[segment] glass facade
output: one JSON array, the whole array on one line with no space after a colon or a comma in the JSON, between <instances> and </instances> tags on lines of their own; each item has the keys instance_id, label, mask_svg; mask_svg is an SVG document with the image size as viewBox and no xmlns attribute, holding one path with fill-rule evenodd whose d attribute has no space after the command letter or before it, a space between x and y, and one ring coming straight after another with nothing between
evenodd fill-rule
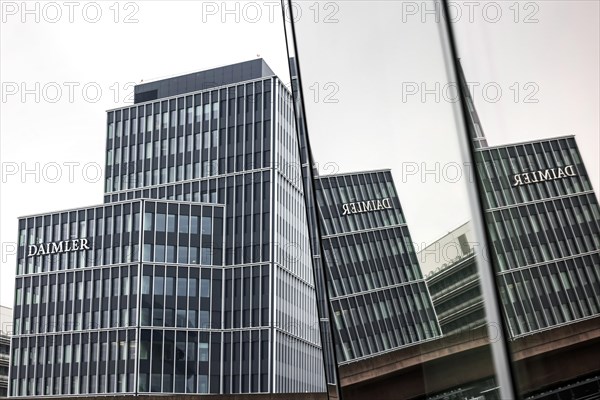
<instances>
[{"instance_id":1,"label":"glass facade","mask_svg":"<svg viewBox=\"0 0 600 400\"><path fill-rule=\"evenodd\" d=\"M108 111L105 206L22 219L15 319L21 329L13 341L19 357L28 360L12 370L12 396L113 393L228 393L317 392L325 389L313 281L301 182L290 175L298 157L291 94L261 59L194 74L194 79L184 76L136 86L136 105ZM26 257L29 244L86 238L87 250ZM52 347L53 360L50 365L39 357ZM31 311L50 304L54 313ZM77 306L89 297L90 307Z\"/></svg>"},{"instance_id":2,"label":"glass facade","mask_svg":"<svg viewBox=\"0 0 600 400\"><path fill-rule=\"evenodd\" d=\"M573 136L479 149L475 154L482 186L486 220L494 257L502 300L512 336L516 337L555 326L598 315L600 304L600 209Z\"/></svg>"},{"instance_id":3,"label":"glass facade","mask_svg":"<svg viewBox=\"0 0 600 400\"><path fill-rule=\"evenodd\" d=\"M162 310L169 314L168 302L161 302L158 295L148 301L146 280L162 272L176 277L177 294L186 293L186 302L179 297L177 306L178 328L182 319L198 334L209 327L203 325L203 310L209 310L211 305L201 300L211 293L206 277L216 270L222 275L222 267L223 207L219 205L133 200L82 209L23 218L19 220L20 239L18 254L19 269L16 284L11 382L11 396L116 393L131 393L136 391L137 370L143 371L144 363L140 362L145 331L139 328L159 326L158 319L148 320L147 315ZM154 223L154 216L161 215L178 220L178 230L162 229ZM164 326L175 328L175 323L166 319ZM52 249L55 243L62 244L62 250ZM78 241L86 246L66 245ZM181 221L198 221L186 225ZM178 260L168 254L178 254ZM45 255L44 248L51 248ZM166 293L172 289L166 285Z\"/></svg>"},{"instance_id":4,"label":"glass facade","mask_svg":"<svg viewBox=\"0 0 600 400\"><path fill-rule=\"evenodd\" d=\"M440 330L425 281L421 273L410 235L394 185L390 170L324 176L318 177L316 185L317 202L323 230L323 247L327 268L330 299L334 316L337 337L336 344L339 364L385 352L439 336Z\"/></svg>"}]
</instances>

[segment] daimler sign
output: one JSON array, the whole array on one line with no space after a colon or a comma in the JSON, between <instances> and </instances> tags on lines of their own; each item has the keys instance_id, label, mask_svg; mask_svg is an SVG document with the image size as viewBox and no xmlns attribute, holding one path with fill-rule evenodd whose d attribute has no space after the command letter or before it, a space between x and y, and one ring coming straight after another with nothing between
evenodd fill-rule
<instances>
[{"instance_id":1,"label":"daimler sign","mask_svg":"<svg viewBox=\"0 0 600 400\"><path fill-rule=\"evenodd\" d=\"M69 252L83 250L87 250L91 248L88 245L88 239L75 239L69 240L56 242L28 245L28 257L40 255L52 254Z\"/></svg>"},{"instance_id":2,"label":"daimler sign","mask_svg":"<svg viewBox=\"0 0 600 400\"><path fill-rule=\"evenodd\" d=\"M559 179L567 177L575 176L576 173L572 165L568 165L563 168L559 167L531 172L527 172L513 175L513 187L534 183L546 181Z\"/></svg>"},{"instance_id":3,"label":"daimler sign","mask_svg":"<svg viewBox=\"0 0 600 400\"><path fill-rule=\"evenodd\" d=\"M361 201L361 202L348 203L342 204L342 208L343 214L341 215L346 215L367 212L388 209L392 209L391 203L389 198L384 198L384 199Z\"/></svg>"}]
</instances>

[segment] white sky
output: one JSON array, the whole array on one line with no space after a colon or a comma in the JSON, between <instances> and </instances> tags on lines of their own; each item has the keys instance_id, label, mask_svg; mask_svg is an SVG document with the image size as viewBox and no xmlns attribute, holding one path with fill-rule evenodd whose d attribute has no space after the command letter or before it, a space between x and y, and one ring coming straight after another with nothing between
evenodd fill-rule
<instances>
[{"instance_id":1,"label":"white sky","mask_svg":"<svg viewBox=\"0 0 600 400\"><path fill-rule=\"evenodd\" d=\"M86 21L95 17L94 3L82 2L73 12L73 23L69 22L69 9L61 2L62 19L51 24L57 10L40 3L38 23L35 14L23 15L22 3L1 1L2 21L0 28L0 76L3 97L0 104L0 159L3 171L0 192L0 241L2 245L2 264L0 270L0 305L12 306L15 260L10 250L17 239L17 217L103 203L103 177L95 179L96 165L104 166L105 110L125 105L131 82L176 75L256 58L259 53L278 75L287 76L285 46L278 2L227 2L231 14L223 15L222 2L154 1L120 2L117 24L111 2L98 2L102 14L97 24ZM444 182L444 173L455 175L450 162L462 163L457 146L450 104L431 95L422 102L419 94L402 99L402 85L425 82L428 88L446 80L434 17L420 14L405 4L389 13L389 2L341 1L303 4L298 30L303 76L306 86L315 88L306 93L310 133L316 160L341 172L377 168L392 168L414 242L428 243L467 220L463 182ZM484 20L481 8L475 10L473 24L466 14L456 23L467 80L483 83L498 82L504 94L498 103L485 102L480 91L474 97L490 145L575 133L596 192L599 188L599 39L598 2L536 2L539 10L520 10L520 20L534 12L538 24L514 23L509 2L502 2L503 18L496 24ZM513 103L510 86L517 81L524 96L524 83L536 83L538 104ZM422 167L433 168L440 162L440 182L431 174L421 179ZM40 89L22 99L21 86L34 90L38 82ZM61 176L55 184L55 163L61 166ZM337 90L331 97L339 103L324 103L325 96ZM76 83L72 100L66 82ZM137 23L122 22L130 13ZM66 163L74 163L72 180ZM40 172L23 175L24 169L36 169ZM416 175L401 175L417 166ZM94 87L102 88L97 102ZM57 85L63 92L55 102ZM263 6L258 19L255 4ZM81 87L88 86L87 99ZM88 178L82 173L87 164Z\"/></svg>"},{"instance_id":2,"label":"white sky","mask_svg":"<svg viewBox=\"0 0 600 400\"><path fill-rule=\"evenodd\" d=\"M339 22L331 24L315 24L304 19L297 24L301 76L310 84L321 81L319 102L308 96L307 111L309 132L316 161L335 163L341 172L379 168L391 168L412 236L418 250L470 219L465 186L468 179L457 180L457 165L465 165L459 148L451 100L452 93L445 90L448 80L442 56L435 11L432 2L351 1L341 3L336 16ZM462 2L452 3L459 52L468 82L472 82L474 101L490 146L574 134L597 194L599 187L600 34L599 29L599 3L592 1L560 1L502 2L472 2L471 10ZM323 90L326 82L335 83L337 104L325 101L324 95L332 91ZM463 170L462 178L471 176L468 170ZM311 86L309 94L314 95L317 87Z\"/></svg>"}]
</instances>

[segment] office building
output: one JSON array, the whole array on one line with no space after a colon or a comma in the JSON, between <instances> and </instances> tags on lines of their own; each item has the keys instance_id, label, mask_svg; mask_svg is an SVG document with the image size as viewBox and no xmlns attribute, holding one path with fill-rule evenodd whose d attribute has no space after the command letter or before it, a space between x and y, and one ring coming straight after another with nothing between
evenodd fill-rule
<instances>
[{"instance_id":1,"label":"office building","mask_svg":"<svg viewBox=\"0 0 600 400\"><path fill-rule=\"evenodd\" d=\"M342 364L386 352L439 336L440 330L425 281L422 275L390 170L319 176L316 183L318 210L322 228L322 240L328 275L330 300L334 318L338 364Z\"/></svg>"},{"instance_id":2,"label":"office building","mask_svg":"<svg viewBox=\"0 0 600 400\"><path fill-rule=\"evenodd\" d=\"M8 386L10 347L10 336L12 333L12 309L0 305L0 397L7 397L8 391Z\"/></svg>"},{"instance_id":3,"label":"office building","mask_svg":"<svg viewBox=\"0 0 600 400\"><path fill-rule=\"evenodd\" d=\"M475 152L481 180L487 228L491 243L501 295L511 334L515 337L581 319L600 315L600 208L573 136L483 148Z\"/></svg>"},{"instance_id":4,"label":"office building","mask_svg":"<svg viewBox=\"0 0 600 400\"><path fill-rule=\"evenodd\" d=\"M513 338L575 321L600 315L600 209L574 136L568 136L495 146L488 146L461 67L459 70L460 83L464 90L469 118L467 126L475 151L475 161L493 260L502 302L510 333Z\"/></svg>"},{"instance_id":5,"label":"office building","mask_svg":"<svg viewBox=\"0 0 600 400\"><path fill-rule=\"evenodd\" d=\"M485 325L486 321L483 300L480 286L475 253L479 243L474 236L471 223L467 222L429 245L418 253L418 259L422 269L426 275L426 280L431 296L433 304L443 336L475 328Z\"/></svg>"},{"instance_id":6,"label":"office building","mask_svg":"<svg viewBox=\"0 0 600 400\"><path fill-rule=\"evenodd\" d=\"M11 396L27 396L168 393L208 393L212 394L317 392L326 390L301 182L291 176L288 166L298 164L298 148L290 93L261 58L256 60L139 85L135 89L135 104L108 111L105 198L105 205L21 218L16 285L14 354L11 375Z\"/></svg>"}]
</instances>

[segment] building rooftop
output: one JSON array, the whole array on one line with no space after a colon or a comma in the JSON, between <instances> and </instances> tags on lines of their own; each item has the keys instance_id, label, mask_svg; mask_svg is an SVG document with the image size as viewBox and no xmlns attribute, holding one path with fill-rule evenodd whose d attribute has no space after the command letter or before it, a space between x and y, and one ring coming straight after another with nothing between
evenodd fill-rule
<instances>
[{"instance_id":1,"label":"building rooftop","mask_svg":"<svg viewBox=\"0 0 600 400\"><path fill-rule=\"evenodd\" d=\"M315 176L315 179L324 179L334 177L346 176L351 175L360 175L376 173L381 172L389 172L392 170L388 168L383 168L385 169L365 170L348 172L332 173L328 173L324 175L319 175Z\"/></svg>"},{"instance_id":2,"label":"building rooftop","mask_svg":"<svg viewBox=\"0 0 600 400\"><path fill-rule=\"evenodd\" d=\"M508 143L496 145L484 147L485 148L476 149L476 151L483 151L491 149L502 148L514 146L530 144L550 141L555 140L564 139L575 138L575 135L571 134L561 135L553 137L534 139L524 140L524 141Z\"/></svg>"},{"instance_id":3,"label":"building rooftop","mask_svg":"<svg viewBox=\"0 0 600 400\"><path fill-rule=\"evenodd\" d=\"M253 60L238 63L183 75L166 78L139 84L134 87L134 103L136 104L154 100L212 88L249 80L276 75L261 57Z\"/></svg>"}]
</instances>

